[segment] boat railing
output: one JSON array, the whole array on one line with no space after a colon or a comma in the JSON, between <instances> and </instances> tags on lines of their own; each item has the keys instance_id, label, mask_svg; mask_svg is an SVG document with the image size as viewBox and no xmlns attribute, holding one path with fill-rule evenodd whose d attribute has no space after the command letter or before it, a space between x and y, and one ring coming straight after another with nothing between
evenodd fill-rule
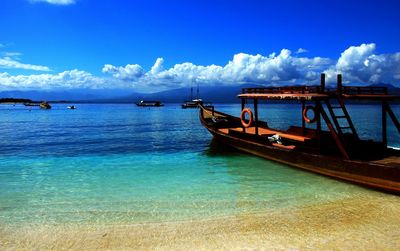
<instances>
[{"instance_id":1,"label":"boat railing","mask_svg":"<svg viewBox=\"0 0 400 251\"><path fill-rule=\"evenodd\" d=\"M274 87L268 87L246 88L242 88L242 94L310 94L319 93L336 94L340 95L344 94L349 95L388 95L388 88L379 86L370 86L366 87L362 86L342 86L338 88L325 88L321 86L317 86L296 86Z\"/></svg>"},{"instance_id":2,"label":"boat railing","mask_svg":"<svg viewBox=\"0 0 400 251\"><path fill-rule=\"evenodd\" d=\"M321 86L286 86L282 87L268 87L248 88L242 88L242 94L303 94L318 93L322 93L322 89Z\"/></svg>"},{"instance_id":3,"label":"boat railing","mask_svg":"<svg viewBox=\"0 0 400 251\"><path fill-rule=\"evenodd\" d=\"M386 87L370 86L366 87L356 86L342 86L341 94L356 95L363 95L367 94L378 95L387 95L388 93L388 88Z\"/></svg>"}]
</instances>

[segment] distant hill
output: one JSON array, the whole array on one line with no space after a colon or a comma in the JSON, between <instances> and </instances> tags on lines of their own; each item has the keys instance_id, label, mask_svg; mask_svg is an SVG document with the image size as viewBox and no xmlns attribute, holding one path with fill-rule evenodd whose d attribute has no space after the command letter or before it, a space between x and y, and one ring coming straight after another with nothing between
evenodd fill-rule
<instances>
[{"instance_id":1,"label":"distant hill","mask_svg":"<svg viewBox=\"0 0 400 251\"><path fill-rule=\"evenodd\" d=\"M30 103L33 101L29 99L14 98L0 98L0 103Z\"/></svg>"},{"instance_id":2,"label":"distant hill","mask_svg":"<svg viewBox=\"0 0 400 251\"><path fill-rule=\"evenodd\" d=\"M130 93L126 90L94 89L75 89L73 90L64 90L60 91L56 90L50 91L43 90L43 91L30 90L24 91L4 91L0 92L0 98L19 98L28 99L36 101L44 101L42 100L51 101L77 101L92 102L100 100L117 100L121 97L124 97L128 92L131 97L131 101L138 94L133 92Z\"/></svg>"},{"instance_id":3,"label":"distant hill","mask_svg":"<svg viewBox=\"0 0 400 251\"><path fill-rule=\"evenodd\" d=\"M181 103L190 99L190 88L180 88L176 89L153 93L139 93L131 91L115 89L102 89L98 90L88 89L80 89L60 91L6 91L0 92L0 98L11 98L28 99L36 101L41 101L45 100L50 101L62 101L100 103L134 103L143 100L158 100L165 103ZM199 95L205 102L218 103L235 103L239 102L237 96L241 91L242 88L255 87L263 87L259 85L255 85L245 84L246 85L226 86L216 86L200 87ZM400 97L400 89L389 84L374 84L373 86L383 86L388 88L390 94L399 95ZM197 98L195 89L193 98Z\"/></svg>"},{"instance_id":4,"label":"distant hill","mask_svg":"<svg viewBox=\"0 0 400 251\"><path fill-rule=\"evenodd\" d=\"M199 98L202 98L205 102L220 103L234 103L238 102L237 94L241 94L242 88L255 87L262 87L255 85L251 85L245 84L247 85L227 86L215 86L201 87L199 91ZM187 100L190 100L190 88L180 88L156 93L148 94L144 96L145 99L160 100L167 103L181 103ZM196 91L193 92L193 98L196 98Z\"/></svg>"}]
</instances>

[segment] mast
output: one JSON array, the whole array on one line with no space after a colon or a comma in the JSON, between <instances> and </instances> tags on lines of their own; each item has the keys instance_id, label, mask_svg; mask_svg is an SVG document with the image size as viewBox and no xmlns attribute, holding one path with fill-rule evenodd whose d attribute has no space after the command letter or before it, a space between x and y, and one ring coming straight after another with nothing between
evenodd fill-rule
<instances>
[{"instance_id":1,"label":"mast","mask_svg":"<svg viewBox=\"0 0 400 251\"><path fill-rule=\"evenodd\" d=\"M196 99L199 99L199 83L197 83L197 90Z\"/></svg>"}]
</instances>

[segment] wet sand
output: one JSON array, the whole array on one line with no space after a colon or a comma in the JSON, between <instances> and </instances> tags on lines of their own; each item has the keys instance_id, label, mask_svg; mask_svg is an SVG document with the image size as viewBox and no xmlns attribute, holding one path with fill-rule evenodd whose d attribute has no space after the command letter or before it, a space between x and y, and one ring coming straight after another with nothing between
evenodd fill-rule
<instances>
[{"instance_id":1,"label":"wet sand","mask_svg":"<svg viewBox=\"0 0 400 251\"><path fill-rule=\"evenodd\" d=\"M318 205L288 210L272 210L257 214L244 214L214 219L178 222L170 222L116 225L107 225L95 224L81 225L73 224L16 226L4 225L0 226L0 250L47 250L51 249L90 250L198 250L302 250L400 250L400 197L378 193L367 200L363 199L351 198Z\"/></svg>"}]
</instances>

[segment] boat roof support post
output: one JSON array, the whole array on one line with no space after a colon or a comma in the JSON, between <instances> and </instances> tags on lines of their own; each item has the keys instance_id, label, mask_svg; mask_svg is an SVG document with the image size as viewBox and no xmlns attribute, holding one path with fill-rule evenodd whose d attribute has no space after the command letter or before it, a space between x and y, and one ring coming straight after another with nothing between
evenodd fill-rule
<instances>
[{"instance_id":1,"label":"boat roof support post","mask_svg":"<svg viewBox=\"0 0 400 251\"><path fill-rule=\"evenodd\" d=\"M300 116L302 117L302 130L304 136L306 133L306 125L305 121L304 116ZM305 109L305 100L302 99L301 101L302 107L301 114L303 114L303 112Z\"/></svg>"},{"instance_id":2,"label":"boat roof support post","mask_svg":"<svg viewBox=\"0 0 400 251\"><path fill-rule=\"evenodd\" d=\"M321 147L321 137L322 133L321 126L321 113L323 108L320 101L318 99L315 104L316 105L315 114L317 126L316 124L317 134L317 136L319 147Z\"/></svg>"},{"instance_id":3,"label":"boat roof support post","mask_svg":"<svg viewBox=\"0 0 400 251\"><path fill-rule=\"evenodd\" d=\"M321 91L323 94L325 91L325 81L326 77L325 73L322 73L320 77L320 81Z\"/></svg>"},{"instance_id":4,"label":"boat roof support post","mask_svg":"<svg viewBox=\"0 0 400 251\"><path fill-rule=\"evenodd\" d=\"M241 110L242 112L245 107L245 102L246 102L245 98L242 98L241 101ZM245 132L245 128L246 127L242 126L243 132Z\"/></svg>"},{"instance_id":5,"label":"boat roof support post","mask_svg":"<svg viewBox=\"0 0 400 251\"><path fill-rule=\"evenodd\" d=\"M387 123L386 108L385 101L382 101L382 142L385 148L387 147Z\"/></svg>"},{"instance_id":6,"label":"boat roof support post","mask_svg":"<svg viewBox=\"0 0 400 251\"><path fill-rule=\"evenodd\" d=\"M258 99L254 99L254 109L255 121L254 119L255 127L255 134L258 135Z\"/></svg>"},{"instance_id":7,"label":"boat roof support post","mask_svg":"<svg viewBox=\"0 0 400 251\"><path fill-rule=\"evenodd\" d=\"M337 95L340 96L342 95L342 76L343 75L339 74L337 76Z\"/></svg>"}]
</instances>

